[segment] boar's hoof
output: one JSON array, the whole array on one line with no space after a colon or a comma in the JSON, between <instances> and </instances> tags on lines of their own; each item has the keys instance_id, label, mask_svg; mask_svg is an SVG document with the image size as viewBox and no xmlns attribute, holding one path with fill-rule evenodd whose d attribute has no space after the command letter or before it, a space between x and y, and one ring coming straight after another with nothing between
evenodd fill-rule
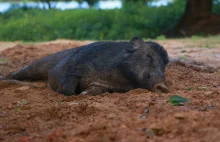
<instances>
[{"instance_id":1,"label":"boar's hoof","mask_svg":"<svg viewBox=\"0 0 220 142\"><path fill-rule=\"evenodd\" d=\"M163 83L159 83L154 86L154 91L160 93L169 93L169 91L165 84Z\"/></svg>"}]
</instances>

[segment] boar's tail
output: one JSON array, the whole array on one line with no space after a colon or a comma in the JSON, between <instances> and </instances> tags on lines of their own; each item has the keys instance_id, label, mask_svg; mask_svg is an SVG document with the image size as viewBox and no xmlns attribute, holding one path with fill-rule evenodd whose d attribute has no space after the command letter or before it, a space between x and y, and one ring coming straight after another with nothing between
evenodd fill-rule
<instances>
[{"instance_id":1,"label":"boar's tail","mask_svg":"<svg viewBox=\"0 0 220 142\"><path fill-rule=\"evenodd\" d=\"M23 86L28 86L34 88L46 88L47 87L44 83L44 85L33 84L33 83L21 81L13 79L13 73L11 73L5 76L0 76L0 83L15 84Z\"/></svg>"}]
</instances>

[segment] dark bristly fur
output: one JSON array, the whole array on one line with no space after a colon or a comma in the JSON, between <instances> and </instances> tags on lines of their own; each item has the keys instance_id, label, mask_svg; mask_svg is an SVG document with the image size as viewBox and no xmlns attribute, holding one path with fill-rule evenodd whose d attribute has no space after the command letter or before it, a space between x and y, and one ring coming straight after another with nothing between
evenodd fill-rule
<instances>
[{"instance_id":1,"label":"dark bristly fur","mask_svg":"<svg viewBox=\"0 0 220 142\"><path fill-rule=\"evenodd\" d=\"M5 79L26 80L30 79L31 80L48 79L48 84L53 90L66 95L73 95L78 93L95 95L96 94L100 94L106 92L125 92L137 88L143 88L155 91L155 85L159 83L164 83L165 79L164 73L168 60L168 56L166 50L160 45L154 42L144 42L140 37L134 37L128 42L96 42L81 47L65 50L49 56L37 60L18 71L4 78Z\"/></svg>"}]
</instances>

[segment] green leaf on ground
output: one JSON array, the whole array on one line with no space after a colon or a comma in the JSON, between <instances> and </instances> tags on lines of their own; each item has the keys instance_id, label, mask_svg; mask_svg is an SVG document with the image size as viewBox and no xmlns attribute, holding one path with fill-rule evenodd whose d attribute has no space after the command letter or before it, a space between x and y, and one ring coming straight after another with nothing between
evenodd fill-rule
<instances>
[{"instance_id":1,"label":"green leaf on ground","mask_svg":"<svg viewBox=\"0 0 220 142\"><path fill-rule=\"evenodd\" d=\"M185 104L187 102L189 102L188 99L185 98L181 96L175 95L174 95L170 97L169 100L170 103L175 106L181 106Z\"/></svg>"},{"instance_id":2,"label":"green leaf on ground","mask_svg":"<svg viewBox=\"0 0 220 142\"><path fill-rule=\"evenodd\" d=\"M17 111L20 111L21 109L22 108L18 107L14 109Z\"/></svg>"},{"instance_id":3,"label":"green leaf on ground","mask_svg":"<svg viewBox=\"0 0 220 142\"><path fill-rule=\"evenodd\" d=\"M57 100L56 105L59 105L63 102L59 101L58 101Z\"/></svg>"},{"instance_id":4,"label":"green leaf on ground","mask_svg":"<svg viewBox=\"0 0 220 142\"><path fill-rule=\"evenodd\" d=\"M189 91L193 90L193 88L191 87L186 89Z\"/></svg>"}]
</instances>

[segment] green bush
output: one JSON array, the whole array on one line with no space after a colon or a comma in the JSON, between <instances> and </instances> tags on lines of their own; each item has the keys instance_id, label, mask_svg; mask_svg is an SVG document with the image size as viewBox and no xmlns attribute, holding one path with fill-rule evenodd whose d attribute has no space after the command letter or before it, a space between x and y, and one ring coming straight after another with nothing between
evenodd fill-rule
<instances>
[{"instance_id":1,"label":"green bush","mask_svg":"<svg viewBox=\"0 0 220 142\"><path fill-rule=\"evenodd\" d=\"M126 39L130 39L133 35L138 35L144 38L154 38L162 34L163 32L172 27L176 24L180 16L184 10L184 6L179 4L171 4L165 7L159 7L157 8L144 6L140 7L131 6L128 8L109 10L87 9L67 10L63 11L59 10L50 10L30 9L25 11L21 9L17 9L11 10L1 15L0 16L0 40L8 40L12 41L16 40L31 41L42 41L53 40L59 38L74 39L78 39L82 40L86 39L99 40L105 40Z\"/></svg>"},{"instance_id":2,"label":"green bush","mask_svg":"<svg viewBox=\"0 0 220 142\"><path fill-rule=\"evenodd\" d=\"M213 3L212 12L216 14L216 15L220 15L220 1L218 0L213 0Z\"/></svg>"}]
</instances>

